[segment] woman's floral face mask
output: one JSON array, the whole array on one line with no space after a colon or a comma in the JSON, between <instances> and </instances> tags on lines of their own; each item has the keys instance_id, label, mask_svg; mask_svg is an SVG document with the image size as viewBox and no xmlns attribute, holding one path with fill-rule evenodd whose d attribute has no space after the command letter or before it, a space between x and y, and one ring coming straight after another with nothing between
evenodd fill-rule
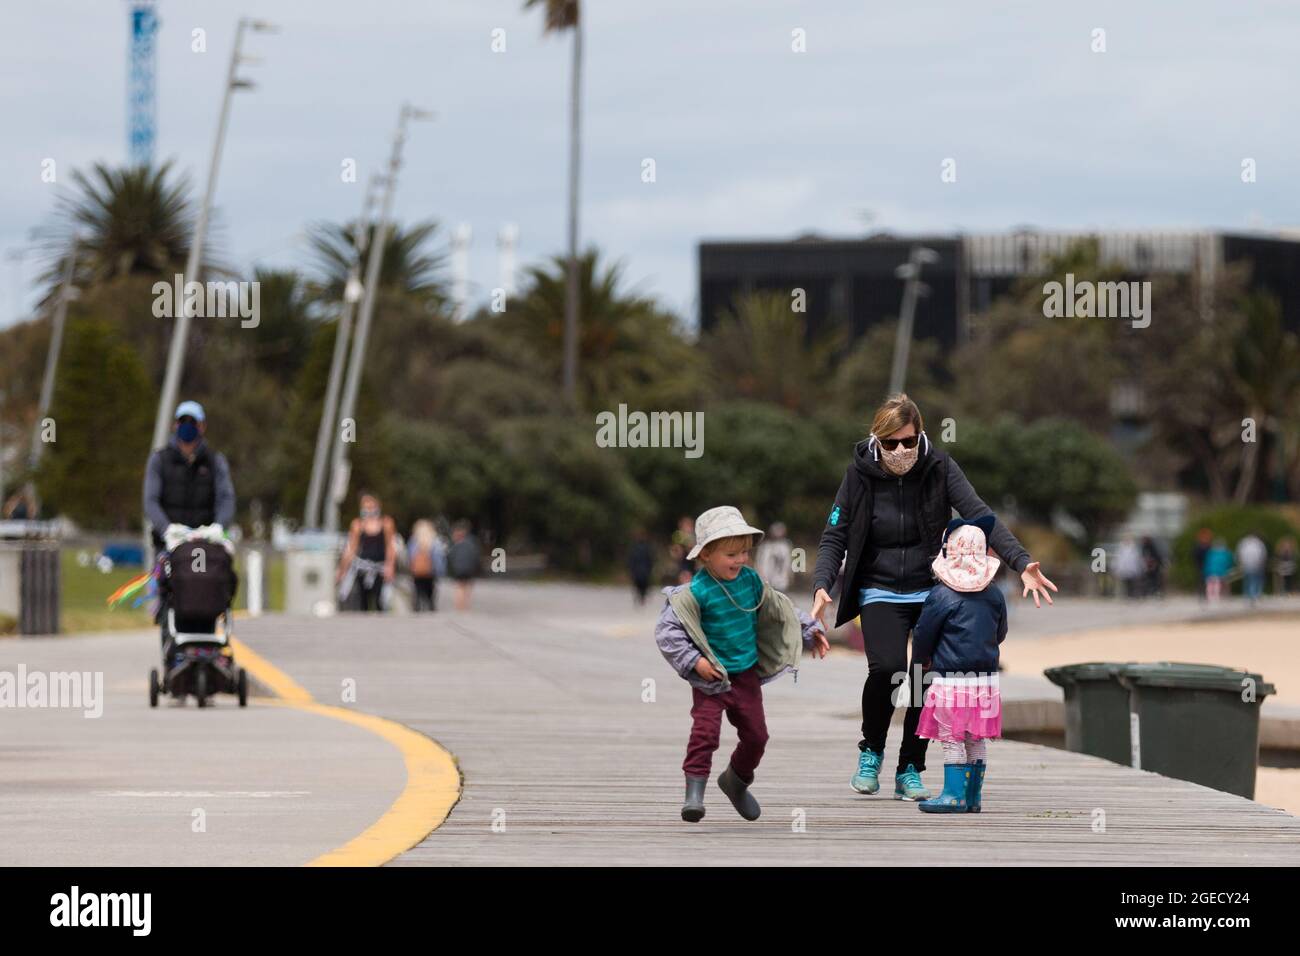
<instances>
[{"instance_id":1,"label":"woman's floral face mask","mask_svg":"<svg viewBox=\"0 0 1300 956\"><path fill-rule=\"evenodd\" d=\"M910 449L900 446L892 451L887 449L880 445L882 467L891 474L900 476L908 472L918 460L919 454L919 445Z\"/></svg>"}]
</instances>

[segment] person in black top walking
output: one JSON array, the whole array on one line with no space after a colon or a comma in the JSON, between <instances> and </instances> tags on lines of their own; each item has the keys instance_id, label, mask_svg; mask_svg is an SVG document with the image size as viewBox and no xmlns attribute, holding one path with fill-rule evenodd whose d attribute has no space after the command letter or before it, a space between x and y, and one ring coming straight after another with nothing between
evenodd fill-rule
<instances>
[{"instance_id":1,"label":"person in black top walking","mask_svg":"<svg viewBox=\"0 0 1300 956\"><path fill-rule=\"evenodd\" d=\"M908 673L908 640L933 581L931 566L953 510L968 521L991 513L953 459L933 447L925 435L920 410L904 393L890 397L875 414L869 439L858 443L823 530L814 575L814 617L821 620L832 599L830 592L844 560L844 582L835 623L837 627L860 615L869 668L862 695L862 738L859 743L858 769L850 783L858 793L875 793L890 721L895 707L894 688ZM915 734L920 715L919 694L913 694L905 716L894 798L919 801L931 796L920 778L925 766L926 741ZM1032 593L1036 606L1056 588L1004 524L996 522L988 541L1005 564L1021 575L1025 595Z\"/></svg>"},{"instance_id":2,"label":"person in black top walking","mask_svg":"<svg viewBox=\"0 0 1300 956\"><path fill-rule=\"evenodd\" d=\"M637 529L627 557L628 572L634 588L635 600L638 606L645 604L655 562L654 554L645 529Z\"/></svg>"},{"instance_id":3,"label":"person in black top walking","mask_svg":"<svg viewBox=\"0 0 1300 956\"><path fill-rule=\"evenodd\" d=\"M384 588L392 582L396 569L395 524L392 518L382 514L379 498L364 491L360 497L360 516L351 522L348 538L336 576L341 583L340 600L346 603L354 587L358 590L360 611L380 611L385 609Z\"/></svg>"}]
</instances>

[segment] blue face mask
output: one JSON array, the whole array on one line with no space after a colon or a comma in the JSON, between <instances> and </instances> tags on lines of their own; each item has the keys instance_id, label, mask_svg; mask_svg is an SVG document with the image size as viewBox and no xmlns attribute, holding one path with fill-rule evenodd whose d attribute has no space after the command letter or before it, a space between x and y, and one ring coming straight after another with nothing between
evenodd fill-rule
<instances>
[{"instance_id":1,"label":"blue face mask","mask_svg":"<svg viewBox=\"0 0 1300 956\"><path fill-rule=\"evenodd\" d=\"M198 425L191 421L182 421L177 428L177 436L180 441L185 442L193 442L199 435Z\"/></svg>"}]
</instances>

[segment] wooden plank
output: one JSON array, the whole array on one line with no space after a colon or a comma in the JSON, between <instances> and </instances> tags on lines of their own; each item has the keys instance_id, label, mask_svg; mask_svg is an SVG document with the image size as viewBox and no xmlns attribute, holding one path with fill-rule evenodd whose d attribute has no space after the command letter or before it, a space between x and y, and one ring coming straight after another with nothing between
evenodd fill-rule
<instances>
[{"instance_id":1,"label":"wooden plank","mask_svg":"<svg viewBox=\"0 0 1300 956\"><path fill-rule=\"evenodd\" d=\"M241 637L296 678L322 702L337 702L344 680L356 681L357 708L395 719L433 737L455 754L465 779L462 799L441 828L394 863L401 865L687 865L715 864L940 865L958 859L990 865L1295 865L1300 862L1300 819L1241 798L1064 751L1004 740L991 744L984 813L932 817L890 796L891 784L873 798L852 793L847 782L856 764L857 709L866 662L849 652L804 664L797 685L787 677L764 688L771 741L753 790L765 811L755 824L740 820L711 780L705 820L693 826L680 821L681 764L689 723L689 689L661 660L650 636L658 605L635 610L621 590L489 582L478 588L475 611L408 617L347 616L324 620L269 617L242 623ZM726 724L714 772L723 768L735 736ZM941 756L935 747L926 784L939 789Z\"/></svg>"}]
</instances>

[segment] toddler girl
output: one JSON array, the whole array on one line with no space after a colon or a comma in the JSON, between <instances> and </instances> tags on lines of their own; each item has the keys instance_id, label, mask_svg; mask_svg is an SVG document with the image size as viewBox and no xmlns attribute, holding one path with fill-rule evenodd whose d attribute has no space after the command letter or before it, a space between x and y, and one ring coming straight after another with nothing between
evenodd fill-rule
<instances>
[{"instance_id":1,"label":"toddler girl","mask_svg":"<svg viewBox=\"0 0 1300 956\"><path fill-rule=\"evenodd\" d=\"M987 535L996 521L991 514L973 521L954 519L945 532L940 553L931 565L938 582L931 588L913 632L913 654L931 679L918 724L917 736L942 742L944 753L944 790L939 796L918 803L919 810L931 813L980 812L982 786L986 765L986 739L1001 737L1001 712L998 676L999 646L1007 634L1007 608L1003 593L992 584L1001 561L988 552Z\"/></svg>"}]
</instances>

